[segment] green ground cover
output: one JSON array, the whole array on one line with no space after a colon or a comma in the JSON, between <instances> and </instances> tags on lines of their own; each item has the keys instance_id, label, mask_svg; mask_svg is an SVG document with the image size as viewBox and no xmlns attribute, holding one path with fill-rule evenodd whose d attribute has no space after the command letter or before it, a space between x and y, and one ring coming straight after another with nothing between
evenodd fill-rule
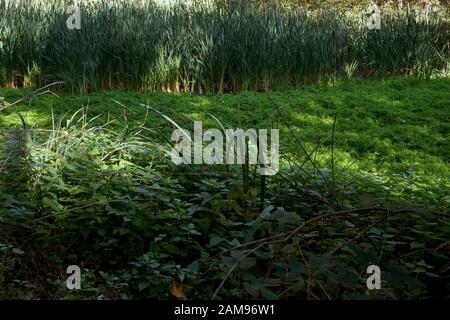
<instances>
[{"instance_id":1,"label":"green ground cover","mask_svg":"<svg viewBox=\"0 0 450 320\"><path fill-rule=\"evenodd\" d=\"M141 104L149 105L174 119L187 128L192 128L192 120L203 120L205 127L217 127L216 118L228 128L271 128L278 121L273 102L277 104L286 118L310 152L319 140L323 146L317 160L329 165L331 155L330 148L334 114L337 118L335 137L337 163L345 167L351 163L350 170L384 174L416 174L427 180L425 184L440 185L448 190L448 162L450 158L449 125L450 80L395 79L383 81L355 81L347 85L343 84L325 87L312 86L297 90L270 93L270 98L264 93L246 92L238 94L205 95L123 92L118 91L93 93L85 95L51 94L42 95L25 104L3 111L0 120L0 125L4 128L20 125L21 121L15 111L21 112L30 127L52 129L52 114L55 121L63 117L69 118L79 108L86 107L90 118L100 126L113 119L110 127L120 131L125 126L124 113L129 127L141 125L147 110ZM145 127L160 129L168 139L172 130L167 121L152 112L145 121ZM281 128L281 149L295 154L295 143L286 128ZM32 90L20 90L0 89L0 94L10 101L14 101Z\"/></svg>"},{"instance_id":2,"label":"green ground cover","mask_svg":"<svg viewBox=\"0 0 450 320\"><path fill-rule=\"evenodd\" d=\"M79 95L47 93L27 98L24 102L0 110L0 298L93 299L164 298L171 297L201 298L396 299L448 296L450 291L448 255L450 222L448 217L449 193L449 121L450 83L447 79L426 80L407 78L382 81L349 81L326 87L312 86L283 92L204 95L110 91ZM169 147L167 142L173 129L167 120L140 104L150 105L189 130L193 120L204 120L205 127L219 127L216 117L226 128L280 128L281 162L292 165L273 177L262 178L247 167L175 166L165 158L159 147ZM66 267L72 263L83 267L82 291L70 291L65 288ZM383 276L382 290L368 291L365 283L367 266L374 263L381 267ZM26 96L31 90L0 89L0 96L10 103ZM306 160L300 144L311 154L314 161ZM303 172L297 166L304 161Z\"/></svg>"}]
</instances>

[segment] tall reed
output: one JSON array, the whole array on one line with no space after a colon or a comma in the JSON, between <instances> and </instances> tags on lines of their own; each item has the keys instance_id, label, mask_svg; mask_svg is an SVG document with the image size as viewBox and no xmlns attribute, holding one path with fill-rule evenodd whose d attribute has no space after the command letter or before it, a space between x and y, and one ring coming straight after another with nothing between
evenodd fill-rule
<instances>
[{"instance_id":1,"label":"tall reed","mask_svg":"<svg viewBox=\"0 0 450 320\"><path fill-rule=\"evenodd\" d=\"M449 23L436 14L425 18L412 10L382 12L382 30L367 30L363 20L363 12L343 13L321 10L312 12L297 8L287 10L276 6L263 7L243 1L203 2L196 2L192 5L177 4L169 7L157 5L151 1L103 0L81 3L82 30L68 30L66 26L67 10L72 1L36 1L0 0L0 86L22 86L43 85L56 81L67 81L72 91L82 92L112 88L162 91L217 92L247 90L267 90L297 86L305 83L323 81L345 74L345 66L356 62L358 67L354 75L367 76L409 75L430 76L449 66Z\"/></svg>"}]
</instances>

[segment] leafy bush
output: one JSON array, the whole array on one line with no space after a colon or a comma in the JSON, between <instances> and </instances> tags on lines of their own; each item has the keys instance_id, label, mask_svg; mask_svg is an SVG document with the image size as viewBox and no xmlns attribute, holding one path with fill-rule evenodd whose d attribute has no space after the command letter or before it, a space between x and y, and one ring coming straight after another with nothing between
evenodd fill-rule
<instances>
[{"instance_id":1,"label":"leafy bush","mask_svg":"<svg viewBox=\"0 0 450 320\"><path fill-rule=\"evenodd\" d=\"M350 177L333 162L331 168L318 168L315 159L319 149L308 155L298 153L299 162L282 161L289 164L275 178L262 178L251 167L243 170L201 166L174 166L166 157L166 147L152 142L155 132L142 126L126 127L119 133L109 130L107 125L91 126L85 111L81 110L69 119L62 119L49 131L30 129L26 126L2 133L0 170L0 254L2 258L0 268L1 296L11 298L87 298L110 299L161 298L239 298L244 299L273 298L324 299L334 298L395 299L449 296L449 255L450 221L446 207L423 207L405 203L386 192L386 186L364 178ZM65 289L65 268L73 263L83 267L82 290L74 292ZM374 293L365 287L366 267L374 262L383 269L383 289ZM301 145L293 130L292 139ZM282 120L281 125L292 126Z\"/></svg>"}]
</instances>

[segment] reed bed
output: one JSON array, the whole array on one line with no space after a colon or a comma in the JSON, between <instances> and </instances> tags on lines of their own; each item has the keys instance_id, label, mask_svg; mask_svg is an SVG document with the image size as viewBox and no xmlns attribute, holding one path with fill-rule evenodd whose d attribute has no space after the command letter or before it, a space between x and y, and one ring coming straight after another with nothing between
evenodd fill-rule
<instances>
[{"instance_id":1,"label":"reed bed","mask_svg":"<svg viewBox=\"0 0 450 320\"><path fill-rule=\"evenodd\" d=\"M346 13L320 10L313 12L298 8L288 10L275 6L262 7L243 1L200 2L189 5L160 6L150 1L133 1L103 0L81 3L81 30L68 30L66 26L68 1L28 1L0 0L0 86L18 87L27 86L40 86L57 81L66 81L68 89L74 92L86 92L102 89L126 89L156 91L214 92L279 89L332 80L351 71L352 75L364 77L384 77L392 75L402 75L428 77L438 74L448 74L449 62L449 23L438 14L424 15L413 10L383 11L381 30L370 30L365 27L363 12Z\"/></svg>"}]
</instances>

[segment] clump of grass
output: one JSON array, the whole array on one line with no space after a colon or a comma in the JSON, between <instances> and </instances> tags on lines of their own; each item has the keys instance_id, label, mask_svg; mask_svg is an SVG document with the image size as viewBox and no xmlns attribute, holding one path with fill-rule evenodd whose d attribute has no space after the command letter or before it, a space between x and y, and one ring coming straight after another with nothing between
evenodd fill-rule
<instances>
[{"instance_id":1,"label":"clump of grass","mask_svg":"<svg viewBox=\"0 0 450 320\"><path fill-rule=\"evenodd\" d=\"M437 16L422 17L411 10L399 12L383 11L381 30L369 30L364 27L361 13L347 14L335 11L307 11L301 8L285 9L277 5L261 6L244 1L197 2L190 6L179 4L169 7L156 5L152 2L118 1L81 2L82 23L81 30L68 30L66 26L68 1L37 2L1 1L0 9L0 85L14 87L42 85L55 81L67 81L72 91L79 92L113 88L157 91L214 92L277 89L330 79L341 72L344 65L359 61L355 74L385 76L396 74L429 76L442 70L448 62L449 40L448 23Z\"/></svg>"}]
</instances>

